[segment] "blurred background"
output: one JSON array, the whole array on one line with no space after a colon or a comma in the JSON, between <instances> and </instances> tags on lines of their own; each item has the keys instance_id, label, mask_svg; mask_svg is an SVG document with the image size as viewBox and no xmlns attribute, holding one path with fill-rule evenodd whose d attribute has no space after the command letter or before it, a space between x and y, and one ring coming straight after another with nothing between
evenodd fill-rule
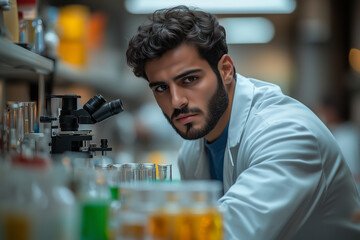
<instances>
[{"instance_id":1,"label":"blurred background","mask_svg":"<svg viewBox=\"0 0 360 240\"><path fill-rule=\"evenodd\" d=\"M42 26L43 33L40 48L31 50L54 61L54 66L39 78L39 71L22 72L20 65L8 66L6 58L1 60L0 71L1 112L5 112L5 106L8 101L38 101L38 117L44 108L44 95L53 94L80 94L79 107L97 93L109 100L122 99L125 111L102 122L89 126L80 126L94 131L94 141L98 142L102 138L107 138L113 150L108 156L121 162L168 162L176 164L177 151L182 141L172 129L157 106L145 80L136 78L126 63L126 52L128 41L136 32L139 25L147 20L148 16L156 9L182 4L198 7L216 14L220 22L226 28L230 55L233 59L237 72L247 77L255 78L278 84L283 92L302 102L315 112L333 132L342 148L356 178L360 174L359 137L357 129L360 123L360 1L354 0L339 1L331 0L260 0L256 1L246 0L199 1L153 0L62 0L10 0L10 5L16 6L18 14L11 14L14 8L3 9L2 36L15 43L30 43L33 49L38 43L36 28ZM20 35L23 26L27 27L27 36ZM34 19L40 19L42 23L34 24ZM2 49L3 54L11 54Z\"/></svg>"}]
</instances>

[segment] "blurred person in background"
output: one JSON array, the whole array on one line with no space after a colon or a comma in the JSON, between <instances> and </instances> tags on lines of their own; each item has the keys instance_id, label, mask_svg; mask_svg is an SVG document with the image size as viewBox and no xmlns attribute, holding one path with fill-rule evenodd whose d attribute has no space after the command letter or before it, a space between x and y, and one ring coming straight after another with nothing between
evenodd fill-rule
<instances>
[{"instance_id":1,"label":"blurred person in background","mask_svg":"<svg viewBox=\"0 0 360 240\"><path fill-rule=\"evenodd\" d=\"M223 182L224 193L218 202L224 213L225 239L360 239L360 224L351 221L352 214L359 208L360 198L350 171L332 134L313 112L299 102L283 94L278 86L258 80L245 77L236 73L232 59L228 53L225 30L212 14L183 6L159 10L150 17L150 21L140 26L136 35L130 40L127 52L127 60L136 76L146 79L153 94L165 117L181 137L185 139L179 154L178 163L182 180L211 179Z\"/></svg>"},{"instance_id":2,"label":"blurred person in background","mask_svg":"<svg viewBox=\"0 0 360 240\"><path fill-rule=\"evenodd\" d=\"M181 139L176 133L173 128L169 125L167 121L162 115L161 110L158 105L154 102L149 102L141 106L136 115L135 123L136 131L137 135L140 141L145 145L154 145L154 147L161 148L162 145L169 149L179 149L181 145Z\"/></svg>"},{"instance_id":3,"label":"blurred person in background","mask_svg":"<svg viewBox=\"0 0 360 240\"><path fill-rule=\"evenodd\" d=\"M343 106L331 95L325 97L317 108L315 108L315 112L330 130L338 143L346 161L347 161L356 183L359 191L360 191L360 132L359 127L355 123L350 120L350 117L346 106Z\"/></svg>"}]
</instances>

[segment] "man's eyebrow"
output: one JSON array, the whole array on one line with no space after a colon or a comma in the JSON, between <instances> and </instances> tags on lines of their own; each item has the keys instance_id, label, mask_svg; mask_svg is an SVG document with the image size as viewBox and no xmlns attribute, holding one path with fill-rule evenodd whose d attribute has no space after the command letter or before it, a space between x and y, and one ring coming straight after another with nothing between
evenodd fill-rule
<instances>
[{"instance_id":1,"label":"man's eyebrow","mask_svg":"<svg viewBox=\"0 0 360 240\"><path fill-rule=\"evenodd\" d=\"M167 84L165 82L161 81L157 82L149 83L149 87L152 88L156 86Z\"/></svg>"},{"instance_id":2,"label":"man's eyebrow","mask_svg":"<svg viewBox=\"0 0 360 240\"><path fill-rule=\"evenodd\" d=\"M173 78L173 81L175 81L184 77L190 74L197 73L197 72L201 72L203 70L199 69L192 69L187 71L186 71L178 75ZM162 85L166 85L167 83L163 81L157 81L159 82L155 82L149 83L149 87L152 88L156 86Z\"/></svg>"},{"instance_id":3,"label":"man's eyebrow","mask_svg":"<svg viewBox=\"0 0 360 240\"><path fill-rule=\"evenodd\" d=\"M173 78L173 81L175 81L188 75L194 73L200 72L203 70L199 69L192 69L187 71L186 71L178 75Z\"/></svg>"}]
</instances>

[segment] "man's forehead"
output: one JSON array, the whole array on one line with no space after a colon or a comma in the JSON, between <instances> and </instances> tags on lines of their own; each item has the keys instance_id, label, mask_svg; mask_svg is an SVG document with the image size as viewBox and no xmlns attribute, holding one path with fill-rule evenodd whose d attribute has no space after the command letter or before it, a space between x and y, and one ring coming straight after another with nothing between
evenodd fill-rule
<instances>
[{"instance_id":1,"label":"man's forehead","mask_svg":"<svg viewBox=\"0 0 360 240\"><path fill-rule=\"evenodd\" d=\"M183 44L171 50L170 50L164 54L159 58L147 61L145 64L145 71L149 81L151 82L154 78L159 78L163 75L167 75L167 78L171 77L175 77L176 75L180 74L185 71L196 68L202 68L201 66L208 62L202 59L198 53L197 48L191 45ZM161 79L157 79L157 81Z\"/></svg>"}]
</instances>

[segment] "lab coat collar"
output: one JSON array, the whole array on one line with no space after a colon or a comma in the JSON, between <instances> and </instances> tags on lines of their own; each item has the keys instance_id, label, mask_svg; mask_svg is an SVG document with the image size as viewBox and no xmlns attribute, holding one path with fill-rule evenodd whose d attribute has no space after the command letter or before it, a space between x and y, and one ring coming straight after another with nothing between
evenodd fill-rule
<instances>
[{"instance_id":1,"label":"lab coat collar","mask_svg":"<svg viewBox=\"0 0 360 240\"><path fill-rule=\"evenodd\" d=\"M231 113L230 121L229 125L227 146L226 146L224 158L223 180L224 192L228 191L234 181L236 181L237 176L234 169L236 167L234 162L237 158L241 137L243 133L245 126L247 120L250 112L254 91L253 85L249 81L248 79L238 74L237 73L237 78Z\"/></svg>"},{"instance_id":2,"label":"lab coat collar","mask_svg":"<svg viewBox=\"0 0 360 240\"><path fill-rule=\"evenodd\" d=\"M231 149L237 146L240 141L241 136L247 119L250 111L253 94L254 89L247 79L239 74L236 74L237 77L233 101L227 140L226 153L224 158L224 172L231 173L233 172L232 169L227 169L227 165L228 166L234 167L234 163L233 159L237 157L232 155ZM204 138L194 140L196 143L196 148L198 149L197 164L196 169L194 173L196 177L200 176L204 177L204 175L209 169L207 158L204 145ZM233 177L226 174L224 175L231 178ZM230 161L230 164L226 163L225 161ZM210 179L210 174L208 173L208 177ZM236 154L236 151L233 152Z\"/></svg>"},{"instance_id":3,"label":"lab coat collar","mask_svg":"<svg viewBox=\"0 0 360 240\"><path fill-rule=\"evenodd\" d=\"M241 136L244 130L245 124L249 115L251 104L253 97L254 88L247 78L244 77L239 74L237 74L236 84L231 113L229 129L228 134L228 149L231 150L231 148L236 146L239 144ZM234 163L230 153L231 163L234 167Z\"/></svg>"}]
</instances>

